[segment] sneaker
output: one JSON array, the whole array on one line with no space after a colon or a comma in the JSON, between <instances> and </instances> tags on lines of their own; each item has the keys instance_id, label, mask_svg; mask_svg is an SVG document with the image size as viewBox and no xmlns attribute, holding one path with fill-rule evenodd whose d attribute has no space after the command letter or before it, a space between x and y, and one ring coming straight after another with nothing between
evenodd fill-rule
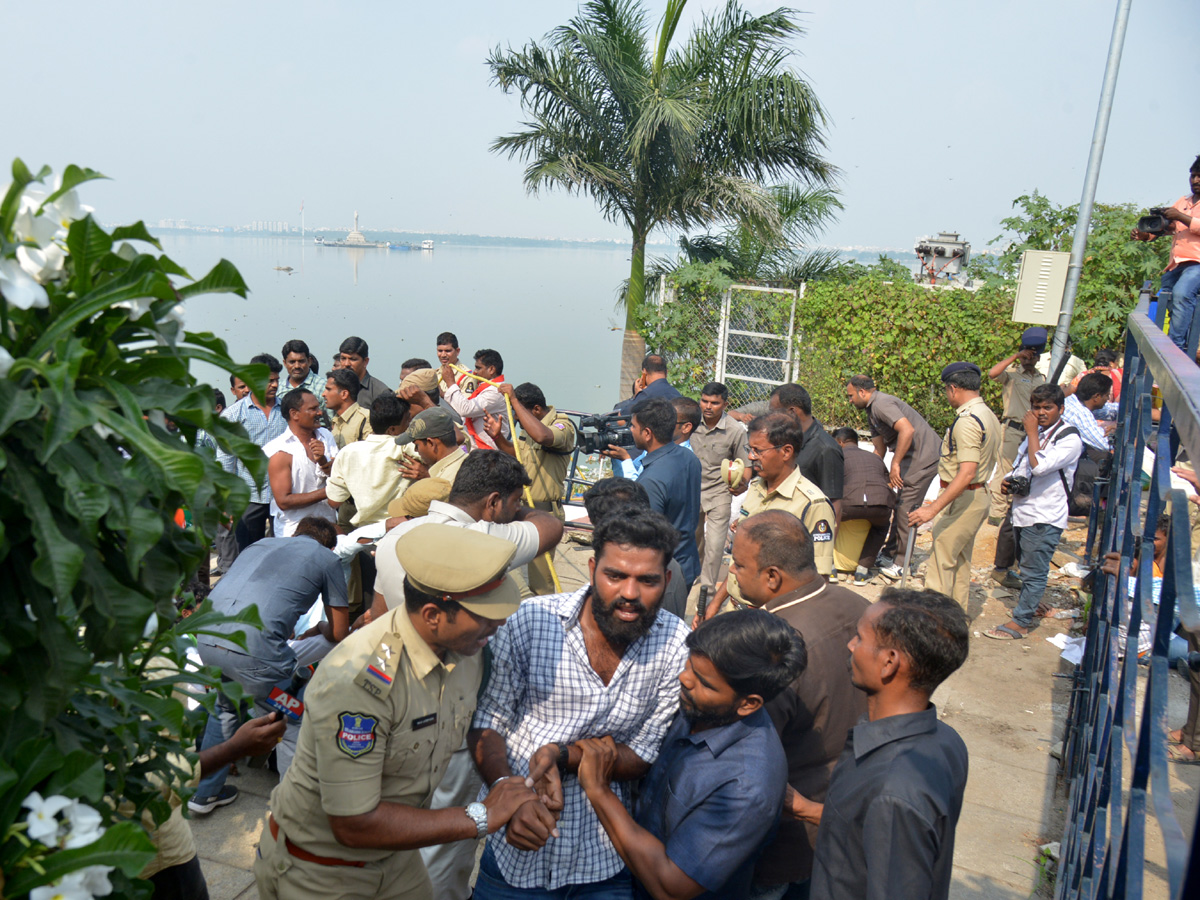
<instances>
[{"instance_id":1,"label":"sneaker","mask_svg":"<svg viewBox=\"0 0 1200 900\"><path fill-rule=\"evenodd\" d=\"M855 586L867 586L870 582L870 576L868 571L859 567L854 574L852 584Z\"/></svg>"},{"instance_id":2,"label":"sneaker","mask_svg":"<svg viewBox=\"0 0 1200 900\"><path fill-rule=\"evenodd\" d=\"M882 568L894 566L894 561L892 558L888 557L881 552L877 557L875 563L876 568L882 569Z\"/></svg>"},{"instance_id":3,"label":"sneaker","mask_svg":"<svg viewBox=\"0 0 1200 900\"><path fill-rule=\"evenodd\" d=\"M217 795L204 798L193 796L188 802L188 809L195 814L207 814L219 807L230 805L237 800L239 793L238 788L225 784Z\"/></svg>"},{"instance_id":4,"label":"sneaker","mask_svg":"<svg viewBox=\"0 0 1200 900\"><path fill-rule=\"evenodd\" d=\"M897 581L902 577L903 573L902 567L894 563L888 566L881 566L878 573L890 581Z\"/></svg>"}]
</instances>

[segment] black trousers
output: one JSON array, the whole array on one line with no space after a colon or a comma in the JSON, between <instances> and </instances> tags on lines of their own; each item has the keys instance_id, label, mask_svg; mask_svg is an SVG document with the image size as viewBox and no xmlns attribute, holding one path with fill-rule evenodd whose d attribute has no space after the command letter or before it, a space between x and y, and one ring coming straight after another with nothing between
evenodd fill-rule
<instances>
[{"instance_id":1,"label":"black trousers","mask_svg":"<svg viewBox=\"0 0 1200 900\"><path fill-rule=\"evenodd\" d=\"M259 503L251 503L247 507L236 527L236 540L239 553L253 543L265 537L267 523L271 518L269 504Z\"/></svg>"},{"instance_id":2,"label":"black trousers","mask_svg":"<svg viewBox=\"0 0 1200 900\"><path fill-rule=\"evenodd\" d=\"M1010 504L1009 508L1001 525L997 535L994 567L998 569L1009 569L1019 561L1019 549L1012 522L1012 509Z\"/></svg>"},{"instance_id":3,"label":"black trousers","mask_svg":"<svg viewBox=\"0 0 1200 900\"><path fill-rule=\"evenodd\" d=\"M155 888L151 900L209 900L209 895L198 857L194 855L190 861L161 870L149 879Z\"/></svg>"}]
</instances>

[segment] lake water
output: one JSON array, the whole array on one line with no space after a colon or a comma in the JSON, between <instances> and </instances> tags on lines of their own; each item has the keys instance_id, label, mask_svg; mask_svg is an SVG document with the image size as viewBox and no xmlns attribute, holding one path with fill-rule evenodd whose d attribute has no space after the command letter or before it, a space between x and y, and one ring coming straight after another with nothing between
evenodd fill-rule
<instances>
[{"instance_id":1,"label":"lake water","mask_svg":"<svg viewBox=\"0 0 1200 900\"><path fill-rule=\"evenodd\" d=\"M549 403L567 409L601 412L616 402L624 317L615 307L616 289L629 272L628 251L612 249L527 249L440 245L432 252L316 247L311 240L166 234L161 239L165 253L199 279L222 257L234 262L251 290L247 300L231 294L204 295L186 302L186 328L193 331L210 331L225 340L234 359L245 360L262 351L278 357L284 341L303 338L326 373L342 339L360 335L370 345L370 373L395 388L402 362L416 356L436 363L435 340L438 333L451 330L459 337L462 364L471 369L475 351L492 347L504 357L506 379L514 383L532 381L542 388ZM197 365L196 376L226 390L229 377L206 365ZM292 274L275 270L275 266L292 266Z\"/></svg>"}]
</instances>

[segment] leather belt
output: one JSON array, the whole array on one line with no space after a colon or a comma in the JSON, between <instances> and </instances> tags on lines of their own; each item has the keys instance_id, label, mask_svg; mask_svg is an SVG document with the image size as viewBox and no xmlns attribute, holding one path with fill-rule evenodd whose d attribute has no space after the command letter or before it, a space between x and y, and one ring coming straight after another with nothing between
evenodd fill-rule
<instances>
[{"instance_id":1,"label":"leather belt","mask_svg":"<svg viewBox=\"0 0 1200 900\"><path fill-rule=\"evenodd\" d=\"M285 835L285 845L289 854L301 860L324 866L365 867L366 863L362 861L354 861L318 856L307 851L295 844ZM278 840L279 826L271 813L268 817L268 824L273 840Z\"/></svg>"},{"instance_id":2,"label":"leather belt","mask_svg":"<svg viewBox=\"0 0 1200 900\"><path fill-rule=\"evenodd\" d=\"M1019 430L1024 430L1023 422L1013 419L1007 419L1004 424L1008 427Z\"/></svg>"},{"instance_id":3,"label":"leather belt","mask_svg":"<svg viewBox=\"0 0 1200 900\"><path fill-rule=\"evenodd\" d=\"M980 489L984 487L986 483L977 483L968 485L965 489L971 491ZM950 483L942 479L939 479L941 489L947 489Z\"/></svg>"}]
</instances>

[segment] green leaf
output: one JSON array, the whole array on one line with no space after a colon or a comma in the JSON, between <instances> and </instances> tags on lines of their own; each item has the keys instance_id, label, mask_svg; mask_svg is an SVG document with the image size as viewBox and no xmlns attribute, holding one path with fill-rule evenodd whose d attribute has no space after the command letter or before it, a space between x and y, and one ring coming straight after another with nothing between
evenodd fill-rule
<instances>
[{"instance_id":1,"label":"green leaf","mask_svg":"<svg viewBox=\"0 0 1200 900\"><path fill-rule=\"evenodd\" d=\"M227 260L222 259L205 276L198 281L178 289L180 297L185 298L207 293L234 293L245 298L249 289L235 266Z\"/></svg>"},{"instance_id":2,"label":"green leaf","mask_svg":"<svg viewBox=\"0 0 1200 900\"><path fill-rule=\"evenodd\" d=\"M63 173L61 186L48 197L43 205L53 202L66 193L81 184L91 180L100 179L108 179L105 175L89 168L82 168L71 163L66 168ZM49 170L43 170L48 174Z\"/></svg>"},{"instance_id":3,"label":"green leaf","mask_svg":"<svg viewBox=\"0 0 1200 900\"><path fill-rule=\"evenodd\" d=\"M0 380L0 437L4 436L13 425L27 420L36 415L41 408L40 399L34 391L22 388L10 380Z\"/></svg>"},{"instance_id":4,"label":"green leaf","mask_svg":"<svg viewBox=\"0 0 1200 900\"><path fill-rule=\"evenodd\" d=\"M103 762L86 750L77 750L68 754L45 787L44 794L59 794L73 798L79 798L95 804L100 802L104 792L104 771Z\"/></svg>"},{"instance_id":5,"label":"green leaf","mask_svg":"<svg viewBox=\"0 0 1200 900\"><path fill-rule=\"evenodd\" d=\"M16 784L0 792L0 834L7 829L19 815L22 802L37 786L61 764L63 755L54 744L46 741L39 736L27 739L17 747L10 757L12 768L17 774ZM16 896L7 884L5 896Z\"/></svg>"},{"instance_id":6,"label":"green leaf","mask_svg":"<svg viewBox=\"0 0 1200 900\"><path fill-rule=\"evenodd\" d=\"M177 448L171 447L155 439L140 421L135 424L129 418L108 410L98 410L98 419L130 445L129 449L138 451L167 477L169 483L185 494L190 494L197 489L205 474L203 461L182 444ZM108 388L115 393L120 392L128 395L128 391L121 385L109 384Z\"/></svg>"},{"instance_id":7,"label":"green leaf","mask_svg":"<svg viewBox=\"0 0 1200 900\"><path fill-rule=\"evenodd\" d=\"M85 847L69 850L60 850L45 857L41 864L44 871L39 873L31 869L19 870L5 885L6 896L20 897L40 886L49 884L69 873L93 865L113 866L134 879L156 855L156 848L138 822L127 821L110 826L101 838Z\"/></svg>"},{"instance_id":8,"label":"green leaf","mask_svg":"<svg viewBox=\"0 0 1200 900\"><path fill-rule=\"evenodd\" d=\"M135 240L146 242L152 245L161 251L161 243L148 230L141 220L132 225L116 227L111 234L112 241Z\"/></svg>"},{"instance_id":9,"label":"green leaf","mask_svg":"<svg viewBox=\"0 0 1200 900\"><path fill-rule=\"evenodd\" d=\"M5 479L32 522L37 557L33 565L34 576L61 597L70 595L78 579L84 560L83 551L63 535L55 520L55 515L29 470L14 456L9 461Z\"/></svg>"},{"instance_id":10,"label":"green leaf","mask_svg":"<svg viewBox=\"0 0 1200 900\"><path fill-rule=\"evenodd\" d=\"M112 249L112 239L96 222L90 214L74 222L69 227L66 241L77 291L88 291L92 284L92 265Z\"/></svg>"}]
</instances>

